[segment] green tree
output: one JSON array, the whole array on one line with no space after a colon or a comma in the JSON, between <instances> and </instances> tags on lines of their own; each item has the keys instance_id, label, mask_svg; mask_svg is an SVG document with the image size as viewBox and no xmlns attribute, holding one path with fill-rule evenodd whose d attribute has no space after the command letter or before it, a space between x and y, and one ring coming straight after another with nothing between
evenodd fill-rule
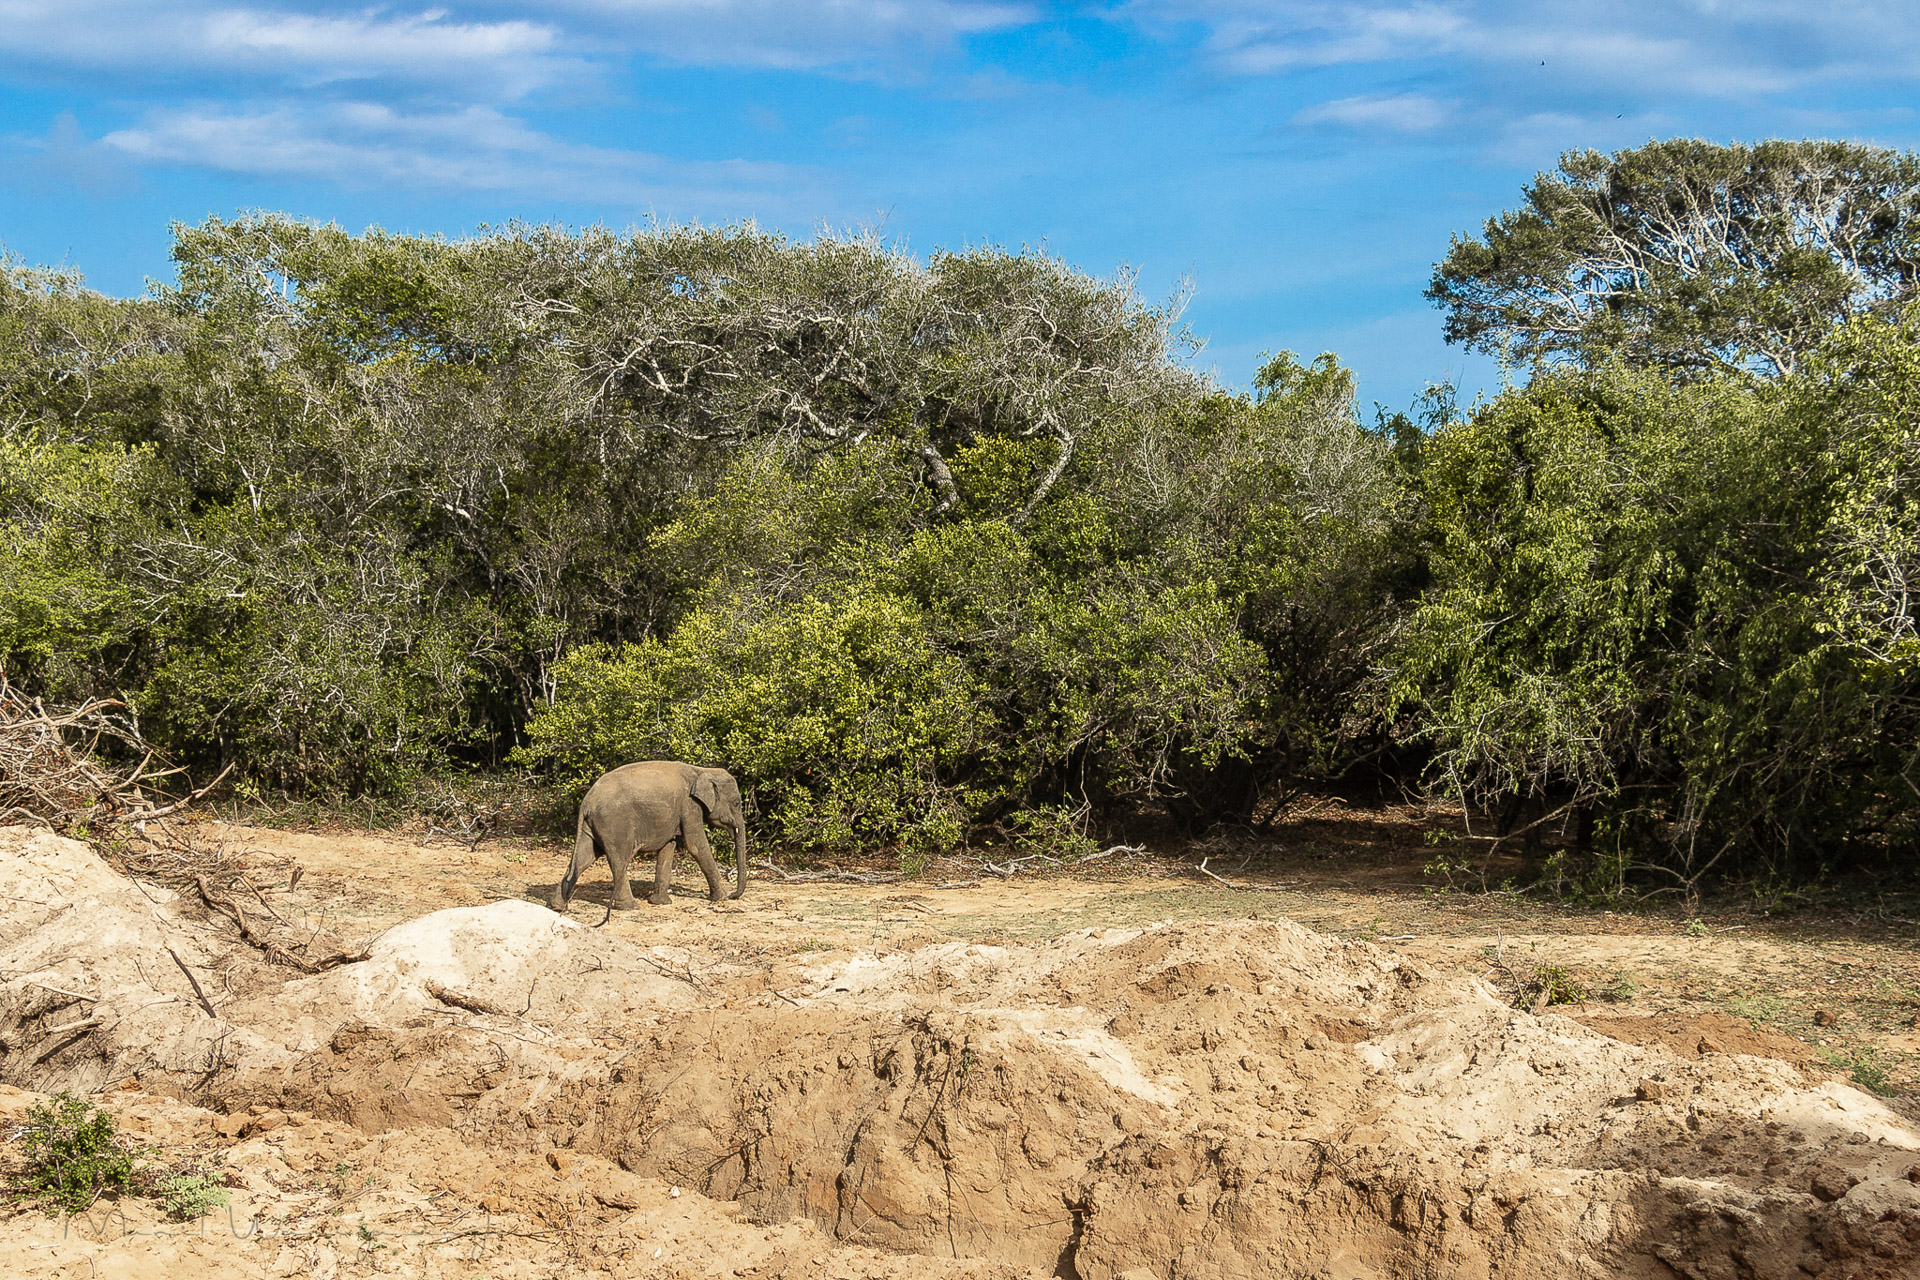
<instances>
[{"instance_id":1,"label":"green tree","mask_svg":"<svg viewBox=\"0 0 1920 1280\"><path fill-rule=\"evenodd\" d=\"M1676 138L1614 153L1567 152L1557 170L1535 175L1522 207L1488 219L1479 238L1458 236L1434 274L1426 296L1445 311L1447 340L1523 362L1569 358L1590 367L1616 357L1694 377L1711 370L1748 369L1774 376L1790 373L1833 325L1852 314L1892 312L1914 296L1920 280L1920 157L1844 142L1774 140L1748 146Z\"/></svg>"}]
</instances>

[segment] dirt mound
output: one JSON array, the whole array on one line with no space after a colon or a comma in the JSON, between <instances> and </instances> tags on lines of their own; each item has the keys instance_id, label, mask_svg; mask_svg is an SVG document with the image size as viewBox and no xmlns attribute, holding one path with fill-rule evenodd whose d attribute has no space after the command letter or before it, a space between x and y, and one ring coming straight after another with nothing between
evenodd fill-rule
<instances>
[{"instance_id":1,"label":"dirt mound","mask_svg":"<svg viewBox=\"0 0 1920 1280\"><path fill-rule=\"evenodd\" d=\"M788 1277L792 1280L1029 1280L1025 1272L989 1261L894 1257L837 1243L805 1218L766 1227L743 1221L736 1207L572 1153L501 1153L471 1148L443 1129L407 1129L373 1137L351 1126L275 1110L244 1117L245 1137L221 1136L234 1120L166 1098L121 1089L103 1099L126 1134L144 1146L219 1161L229 1173L230 1203L201 1222L170 1222L152 1201L124 1200L65 1222L29 1213L0 1222L0 1274L142 1280L163 1276L216 1280L309 1276L317 1280L388 1273L438 1280L555 1275L595 1278ZM16 1125L43 1096L0 1086L0 1121Z\"/></svg>"},{"instance_id":2,"label":"dirt mound","mask_svg":"<svg viewBox=\"0 0 1920 1280\"><path fill-rule=\"evenodd\" d=\"M1920 1241L1920 1130L1880 1100L1764 1057L1626 1043L1563 1018L1515 1012L1478 983L1280 921L1083 930L1043 944L1001 947L944 942L771 976L727 953L637 945L515 901L436 912L371 940L364 961L266 988L250 976L209 1015L166 949L210 975L245 961L237 942L90 862L86 850L43 836L7 855L14 834L0 828L0 1069L5 1080L36 1088L138 1075L143 1087L239 1115L300 1112L391 1151L442 1152L405 1167L459 1199L483 1203L500 1188L581 1179L571 1202L606 1251L634 1213L620 1187L679 1185L767 1225L806 1219L847 1247L978 1259L1044 1275L1108 1277L1889 1276L1912 1270ZM467 1182L452 1177L481 1148L490 1153ZM15 905L32 888L47 904Z\"/></svg>"}]
</instances>

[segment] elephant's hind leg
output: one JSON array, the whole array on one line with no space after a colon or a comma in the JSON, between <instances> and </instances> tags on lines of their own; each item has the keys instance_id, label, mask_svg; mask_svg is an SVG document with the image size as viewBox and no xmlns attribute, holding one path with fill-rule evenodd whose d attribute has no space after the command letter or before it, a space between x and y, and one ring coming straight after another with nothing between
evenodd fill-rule
<instances>
[{"instance_id":1,"label":"elephant's hind leg","mask_svg":"<svg viewBox=\"0 0 1920 1280\"><path fill-rule=\"evenodd\" d=\"M636 856L634 850L619 854L610 854L608 859L613 881L610 902L613 910L634 910L638 905L632 893L629 878L632 859Z\"/></svg>"}]
</instances>

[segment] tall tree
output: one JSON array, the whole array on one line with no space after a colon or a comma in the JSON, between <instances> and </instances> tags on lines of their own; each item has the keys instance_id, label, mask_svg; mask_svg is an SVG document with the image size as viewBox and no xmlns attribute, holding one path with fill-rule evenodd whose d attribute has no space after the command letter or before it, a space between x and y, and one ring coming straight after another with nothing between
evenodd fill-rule
<instances>
[{"instance_id":1,"label":"tall tree","mask_svg":"<svg viewBox=\"0 0 1920 1280\"><path fill-rule=\"evenodd\" d=\"M1522 361L1568 359L1588 366L1616 357L1689 375L1717 368L1783 375L1840 319L1864 312L1886 311L1914 298L1920 277L1920 160L1914 154L1834 141L1767 141L1750 147L1677 138L1607 155L1591 150L1565 153L1556 171L1538 174L1524 190L1525 205L1488 220L1480 237L1456 236L1425 295L1446 311L1447 340Z\"/></svg>"}]
</instances>

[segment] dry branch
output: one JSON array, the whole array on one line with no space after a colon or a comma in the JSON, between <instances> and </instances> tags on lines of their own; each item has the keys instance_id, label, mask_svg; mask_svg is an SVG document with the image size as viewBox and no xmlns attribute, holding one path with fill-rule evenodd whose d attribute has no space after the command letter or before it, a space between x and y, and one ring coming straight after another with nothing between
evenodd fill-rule
<instances>
[{"instance_id":1,"label":"dry branch","mask_svg":"<svg viewBox=\"0 0 1920 1280\"><path fill-rule=\"evenodd\" d=\"M213 1005L189 967L179 955L169 947L167 952L185 976L200 1004L210 1018L217 1018L217 1014Z\"/></svg>"},{"instance_id":2,"label":"dry branch","mask_svg":"<svg viewBox=\"0 0 1920 1280\"><path fill-rule=\"evenodd\" d=\"M1255 891L1282 892L1288 889L1291 885L1263 885L1235 883L1210 870L1207 865L1211 856L1203 858L1200 864L1194 868L1199 873L1235 891Z\"/></svg>"},{"instance_id":3,"label":"dry branch","mask_svg":"<svg viewBox=\"0 0 1920 1280\"><path fill-rule=\"evenodd\" d=\"M866 884L889 884L898 882L907 878L900 872L865 872L837 870L788 872L767 860L759 860L751 865L779 876L784 881L790 883L808 883L830 881L844 881Z\"/></svg>"},{"instance_id":4,"label":"dry branch","mask_svg":"<svg viewBox=\"0 0 1920 1280\"><path fill-rule=\"evenodd\" d=\"M434 999L444 1004L479 1014L510 1017L516 1016L481 999L446 987L435 981L428 981L425 986L427 993Z\"/></svg>"},{"instance_id":5,"label":"dry branch","mask_svg":"<svg viewBox=\"0 0 1920 1280\"><path fill-rule=\"evenodd\" d=\"M346 964L359 962L369 957L365 950L351 953L342 950L316 960L295 955L252 927L238 903L226 895L218 894L209 888L204 876L195 876L194 886L202 900L210 907L232 919L245 940L260 950L272 961L312 975Z\"/></svg>"}]
</instances>

